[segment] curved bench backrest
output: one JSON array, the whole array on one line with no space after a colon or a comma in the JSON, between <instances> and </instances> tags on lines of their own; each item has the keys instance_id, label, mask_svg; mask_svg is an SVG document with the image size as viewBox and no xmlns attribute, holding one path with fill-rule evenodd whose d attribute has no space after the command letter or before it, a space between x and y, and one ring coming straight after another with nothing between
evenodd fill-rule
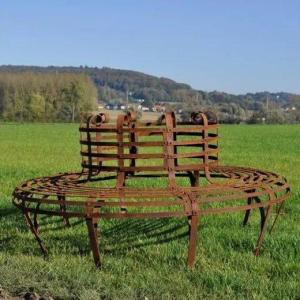
<instances>
[{"instance_id":1,"label":"curved bench backrest","mask_svg":"<svg viewBox=\"0 0 300 300\"><path fill-rule=\"evenodd\" d=\"M118 178L118 185L122 185L127 175L132 175L138 172L149 173L157 172L168 174L170 185L175 185L176 174L180 172L196 172L203 171L209 177L209 166L217 164L218 160L218 126L216 118L204 113L200 112L192 114L190 122L176 123L175 114L171 112L167 112L156 123L144 123L138 122L133 114L123 114L118 116L116 123L106 123L108 118L105 114L91 115L80 125L81 138L80 142L82 146L81 152L82 158L82 166L85 172L88 172L90 178L100 172L117 172Z\"/></svg>"}]
</instances>

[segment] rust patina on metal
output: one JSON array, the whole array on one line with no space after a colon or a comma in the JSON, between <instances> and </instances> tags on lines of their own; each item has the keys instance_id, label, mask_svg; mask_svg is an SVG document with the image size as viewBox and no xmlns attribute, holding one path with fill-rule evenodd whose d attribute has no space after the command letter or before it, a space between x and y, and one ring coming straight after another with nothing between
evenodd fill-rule
<instances>
[{"instance_id":1,"label":"rust patina on metal","mask_svg":"<svg viewBox=\"0 0 300 300\"><path fill-rule=\"evenodd\" d=\"M165 113L156 123L144 123L137 121L134 114L119 115L115 123L110 123L106 114L92 114L87 116L80 126L81 139L82 172L66 173L30 180L17 187L13 194L13 203L22 211L27 223L45 256L48 252L39 236L38 216L42 214L54 216L61 216L66 226L70 226L69 219L74 217L85 219L93 255L96 266L101 266L99 249L97 223L102 218L110 219L115 218L187 218L189 231L188 265L193 267L195 260L199 217L206 215L227 213L241 211L245 212L243 223L246 226L251 211L258 208L261 218L261 227L254 254L258 255L265 235L273 207L277 207L271 231L282 207L290 192L288 184L284 178L274 173L250 168L218 165L218 125L216 117L211 113L196 112L192 114L190 122L176 123L175 114ZM140 188L132 184L129 180L140 178L158 178L166 182L166 187ZM106 184L113 181L110 187Z\"/></svg>"}]
</instances>

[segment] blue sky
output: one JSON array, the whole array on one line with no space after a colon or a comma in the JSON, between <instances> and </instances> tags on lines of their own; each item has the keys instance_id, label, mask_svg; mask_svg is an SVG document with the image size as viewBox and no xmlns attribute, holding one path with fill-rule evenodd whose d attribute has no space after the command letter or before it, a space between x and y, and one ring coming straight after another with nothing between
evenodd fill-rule
<instances>
[{"instance_id":1,"label":"blue sky","mask_svg":"<svg viewBox=\"0 0 300 300\"><path fill-rule=\"evenodd\" d=\"M103 66L136 70L159 76L168 77L178 81L187 83L198 89L223 91L235 93L262 91L284 91L300 93L300 1L257 0L245 1L231 0L207 1L147 0L112 0L108 1L78 0L53 0L49 1L27 0L0 0L0 64L49 65L74 65Z\"/></svg>"}]
</instances>

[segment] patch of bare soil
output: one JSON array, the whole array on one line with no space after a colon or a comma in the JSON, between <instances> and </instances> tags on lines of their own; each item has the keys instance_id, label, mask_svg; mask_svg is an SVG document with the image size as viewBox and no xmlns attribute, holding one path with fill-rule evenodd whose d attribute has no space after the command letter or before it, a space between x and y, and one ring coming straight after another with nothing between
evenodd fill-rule
<instances>
[{"instance_id":1,"label":"patch of bare soil","mask_svg":"<svg viewBox=\"0 0 300 300\"><path fill-rule=\"evenodd\" d=\"M42 296L34 292L28 292L20 293L19 295L15 296L13 296L11 295L0 286L0 300L55 300L51 297L49 296Z\"/></svg>"}]
</instances>

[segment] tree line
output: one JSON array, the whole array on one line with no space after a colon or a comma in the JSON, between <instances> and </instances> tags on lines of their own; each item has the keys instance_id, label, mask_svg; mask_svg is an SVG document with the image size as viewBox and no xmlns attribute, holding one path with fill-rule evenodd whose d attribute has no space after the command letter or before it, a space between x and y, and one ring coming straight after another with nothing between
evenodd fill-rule
<instances>
[{"instance_id":1,"label":"tree line","mask_svg":"<svg viewBox=\"0 0 300 300\"><path fill-rule=\"evenodd\" d=\"M72 122L80 120L80 111L90 111L96 109L97 91L91 79L86 74L58 73L40 73L29 71L24 72L0 72L0 119L9 121L30 122L36 121L43 122Z\"/></svg>"},{"instance_id":2,"label":"tree line","mask_svg":"<svg viewBox=\"0 0 300 300\"><path fill-rule=\"evenodd\" d=\"M96 97L103 103L114 105L119 104L134 103L143 98L143 105L151 108L156 102L164 103L168 109L183 111L183 116L188 111L212 109L218 116L221 123L238 123L242 122L253 123L300 123L300 95L283 92L278 93L262 92L237 95L215 91L209 92L193 89L189 85L177 82L167 78L153 76L136 71L115 69L105 67L101 68L95 67L65 67L11 66L0 66L0 75L5 76L11 76L40 77L39 81L52 82L59 81L55 83L49 83L53 92L42 94L46 88L41 88L38 93L34 92L30 99L24 98L24 104L28 106L22 113L18 112L1 114L2 97L0 88L0 118L13 119L19 120L23 118L27 120L43 119L47 121L69 121L78 119L79 110L86 108L74 103L90 103L90 108ZM37 107L41 107L40 102L46 102L44 113L38 112ZM31 106L36 109L36 113L32 114L30 118L27 116ZM16 101L19 106L22 98L21 93L17 92L19 101ZM59 76L63 76L66 80L58 80ZM75 102L76 97L82 99ZM64 91L66 84L68 92ZM86 89L83 94L83 85ZM41 101L38 95L43 96ZM29 79L27 85L31 84ZM71 82L73 82L73 91Z\"/></svg>"}]
</instances>

